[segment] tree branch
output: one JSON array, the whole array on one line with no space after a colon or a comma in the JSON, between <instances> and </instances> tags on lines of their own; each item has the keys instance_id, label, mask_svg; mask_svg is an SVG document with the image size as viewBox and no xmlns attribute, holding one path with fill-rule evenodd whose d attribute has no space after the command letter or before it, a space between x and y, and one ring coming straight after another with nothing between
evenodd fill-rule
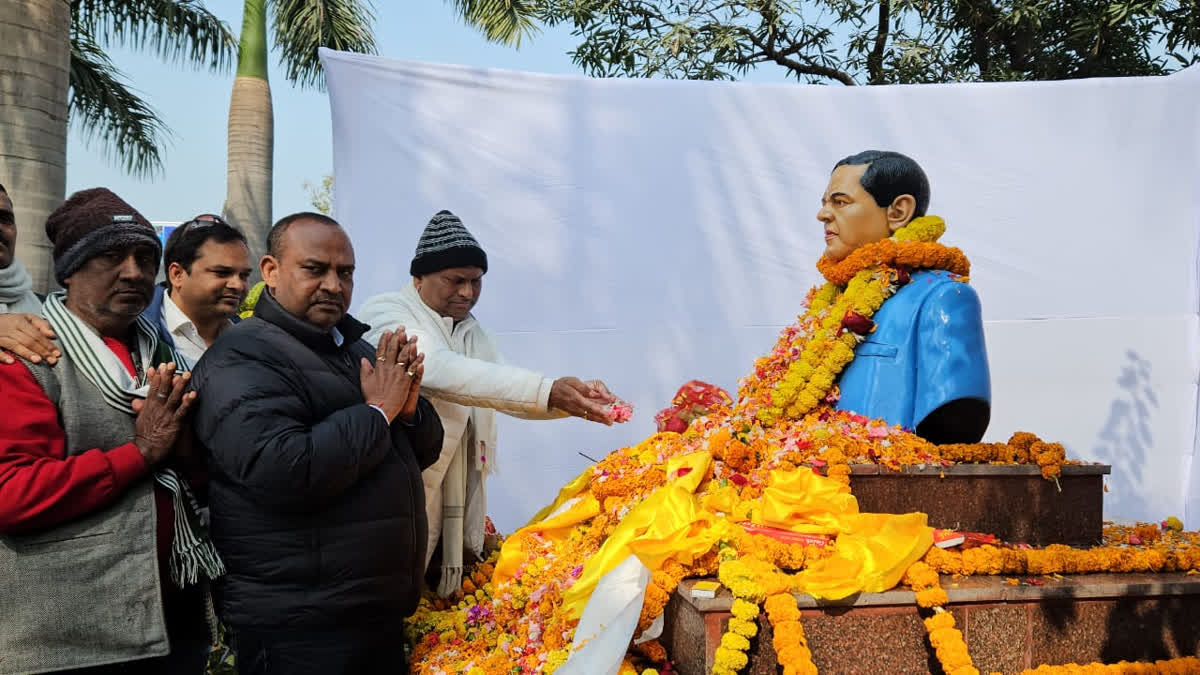
<instances>
[{"instance_id":1,"label":"tree branch","mask_svg":"<svg viewBox=\"0 0 1200 675\"><path fill-rule=\"evenodd\" d=\"M117 161L128 174L142 178L153 178L161 174L163 166L160 148L170 133L155 111L126 84L121 74L92 36L81 27L72 29L71 39L69 116L72 123L78 125L86 141L99 140L108 159Z\"/></svg>"},{"instance_id":2,"label":"tree branch","mask_svg":"<svg viewBox=\"0 0 1200 675\"><path fill-rule=\"evenodd\" d=\"M885 80L883 74L884 53L886 48L890 24L890 0L879 0L879 7L878 26L873 48L866 60L870 84L883 84Z\"/></svg>"},{"instance_id":3,"label":"tree branch","mask_svg":"<svg viewBox=\"0 0 1200 675\"><path fill-rule=\"evenodd\" d=\"M772 61L787 68L797 74L814 75L831 79L838 81L848 86L853 86L857 84L849 74L832 68L815 64L806 64L786 56L765 43L751 31L743 29L743 33Z\"/></svg>"}]
</instances>

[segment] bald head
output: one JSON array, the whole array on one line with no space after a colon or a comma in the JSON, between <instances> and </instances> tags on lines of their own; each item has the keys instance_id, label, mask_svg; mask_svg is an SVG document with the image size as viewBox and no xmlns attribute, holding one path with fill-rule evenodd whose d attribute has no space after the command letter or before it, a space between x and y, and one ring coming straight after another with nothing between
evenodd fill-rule
<instances>
[{"instance_id":1,"label":"bald head","mask_svg":"<svg viewBox=\"0 0 1200 675\"><path fill-rule=\"evenodd\" d=\"M273 225L268 235L268 249L267 254L278 257L282 252L282 247L285 243L286 235L293 224L303 221L318 223L329 227L341 229L340 224L335 220L322 214L313 212L300 212L291 214L280 219Z\"/></svg>"},{"instance_id":2,"label":"bald head","mask_svg":"<svg viewBox=\"0 0 1200 675\"><path fill-rule=\"evenodd\" d=\"M273 297L292 315L325 330L332 328L343 318L351 302L355 264L354 253L349 237L336 221L324 215L313 213L298 213L283 218L274 225L268 237L268 253L261 262L262 276Z\"/></svg>"}]
</instances>

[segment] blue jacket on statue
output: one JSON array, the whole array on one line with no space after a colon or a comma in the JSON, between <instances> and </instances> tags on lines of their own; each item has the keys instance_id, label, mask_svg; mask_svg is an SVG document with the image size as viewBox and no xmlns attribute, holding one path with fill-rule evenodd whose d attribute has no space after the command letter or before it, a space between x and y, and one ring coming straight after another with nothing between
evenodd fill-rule
<instances>
[{"instance_id":1,"label":"blue jacket on statue","mask_svg":"<svg viewBox=\"0 0 1200 675\"><path fill-rule=\"evenodd\" d=\"M839 381L841 396L836 408L852 411L873 419L881 418L890 424L916 429L936 410L954 401L966 402L964 414L983 417L979 435L985 430L990 409L990 382L979 299L974 290L945 271L920 271L912 274L910 282L898 290L873 316L877 328L855 351L855 359L844 369Z\"/></svg>"}]
</instances>

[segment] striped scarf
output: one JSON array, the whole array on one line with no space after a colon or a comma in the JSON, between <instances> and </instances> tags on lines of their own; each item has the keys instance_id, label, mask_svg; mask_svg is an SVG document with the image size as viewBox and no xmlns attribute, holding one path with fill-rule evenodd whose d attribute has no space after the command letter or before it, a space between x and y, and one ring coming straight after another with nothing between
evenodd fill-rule
<instances>
[{"instance_id":1,"label":"striped scarf","mask_svg":"<svg viewBox=\"0 0 1200 675\"><path fill-rule=\"evenodd\" d=\"M144 399L148 392L148 383L145 373L135 378L95 331L66 308L64 301L65 293L61 291L48 296L43 307L44 316L55 332L64 353L97 389L108 405L134 416L132 401L138 398ZM174 506L174 534L169 566L172 581L180 588L197 583L201 578L216 579L225 573L224 566L209 538L205 515L185 481L172 468L160 467L155 470L155 481L171 493ZM145 369L172 360L182 369L187 368L187 361L179 356L171 346L159 343L157 329L146 319L140 316L135 323L138 350L130 356ZM166 358L155 358L160 354Z\"/></svg>"}]
</instances>

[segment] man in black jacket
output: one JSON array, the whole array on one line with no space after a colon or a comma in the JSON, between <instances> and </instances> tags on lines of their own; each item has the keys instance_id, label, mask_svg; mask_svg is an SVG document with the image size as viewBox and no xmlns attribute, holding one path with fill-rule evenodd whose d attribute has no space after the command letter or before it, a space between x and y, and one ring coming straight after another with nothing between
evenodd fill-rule
<instances>
[{"instance_id":1,"label":"man in black jacket","mask_svg":"<svg viewBox=\"0 0 1200 675\"><path fill-rule=\"evenodd\" d=\"M272 229L261 268L266 287L251 319L231 328L206 352L192 375L194 384L205 391L194 422L197 438L210 452L210 499L212 537L228 569L221 600L223 620L235 630L240 674L285 674L390 673L404 670L401 621L416 609L421 587L427 528L420 471L436 460L444 435L434 407L418 395L424 360L402 330L382 336L376 349L360 338L370 328L346 314L353 286L354 254L348 236L335 221L319 214L302 213L284 217Z\"/></svg>"}]
</instances>

